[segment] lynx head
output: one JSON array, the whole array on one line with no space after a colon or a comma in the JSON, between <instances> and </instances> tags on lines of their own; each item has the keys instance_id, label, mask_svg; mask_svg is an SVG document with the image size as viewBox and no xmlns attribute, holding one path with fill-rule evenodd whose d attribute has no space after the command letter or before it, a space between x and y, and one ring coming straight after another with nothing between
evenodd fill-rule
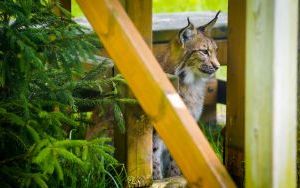
<instances>
[{"instance_id":1,"label":"lynx head","mask_svg":"<svg viewBox=\"0 0 300 188\"><path fill-rule=\"evenodd\" d=\"M214 40L210 36L210 32L217 20L218 16L220 12L219 11L211 21L204 25L199 27L195 27L188 18L188 25L179 31L177 41L177 53L181 53L179 54L180 59L175 69L175 74L179 76L181 80L187 84L194 82L196 79L211 78L220 66L217 57L217 46Z\"/></svg>"}]
</instances>

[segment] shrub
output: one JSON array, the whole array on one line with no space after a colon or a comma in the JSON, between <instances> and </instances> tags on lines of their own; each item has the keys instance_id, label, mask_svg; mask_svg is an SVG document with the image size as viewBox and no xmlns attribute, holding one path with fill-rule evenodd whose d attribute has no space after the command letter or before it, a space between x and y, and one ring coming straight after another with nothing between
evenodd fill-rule
<instances>
[{"instance_id":1,"label":"shrub","mask_svg":"<svg viewBox=\"0 0 300 188\"><path fill-rule=\"evenodd\" d=\"M98 42L96 37L85 29L72 21L67 12L56 4L65 15L61 17L56 16L52 11L54 5L45 0L0 0L0 137L1 141L0 148L0 187L121 187L124 174L123 167L113 157L114 149L109 138L100 137L85 141L84 133L87 127L92 124L90 117L90 112L84 112L80 109L87 107L109 107L114 109L116 121L124 131L124 124L119 104L133 101L125 99L119 97L116 85L124 81L119 75L112 77L105 78L101 76L109 65L108 60L95 58ZM89 72L84 71L82 63L87 61L98 62L97 66ZM85 91L94 92L93 96L87 95ZM111 90L102 88L112 88Z\"/></svg>"}]
</instances>

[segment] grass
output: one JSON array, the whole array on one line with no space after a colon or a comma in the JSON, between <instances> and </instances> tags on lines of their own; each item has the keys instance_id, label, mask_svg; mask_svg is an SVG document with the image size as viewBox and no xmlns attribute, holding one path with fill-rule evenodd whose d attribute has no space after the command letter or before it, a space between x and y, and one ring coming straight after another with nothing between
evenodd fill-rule
<instances>
[{"instance_id":1,"label":"grass","mask_svg":"<svg viewBox=\"0 0 300 188\"><path fill-rule=\"evenodd\" d=\"M216 124L210 124L200 123L200 127L202 131L206 137L214 151L221 161L223 161L223 154L224 150L223 145L223 140L224 140L223 136L221 132L225 125L224 122L219 122ZM227 66L221 66L221 68L217 71L216 76L219 79L223 80L227 80ZM217 112L218 116L226 116L226 105L221 104L217 104Z\"/></svg>"},{"instance_id":2,"label":"grass","mask_svg":"<svg viewBox=\"0 0 300 188\"><path fill-rule=\"evenodd\" d=\"M215 10L213 11L220 10L224 12L227 12L227 8L228 0L184 0L186 1L178 0L153 0L153 13L176 12L199 11L210 11ZM77 3L76 4L76 0L72 0L72 15L76 17L79 16L83 16L83 14L80 9Z\"/></svg>"},{"instance_id":3,"label":"grass","mask_svg":"<svg viewBox=\"0 0 300 188\"><path fill-rule=\"evenodd\" d=\"M221 161L223 161L223 152L224 150L223 145L223 141L224 139L222 133L223 126L218 124L206 124L202 122L200 122L200 128L205 136L209 142L212 148L213 149L220 160Z\"/></svg>"}]
</instances>

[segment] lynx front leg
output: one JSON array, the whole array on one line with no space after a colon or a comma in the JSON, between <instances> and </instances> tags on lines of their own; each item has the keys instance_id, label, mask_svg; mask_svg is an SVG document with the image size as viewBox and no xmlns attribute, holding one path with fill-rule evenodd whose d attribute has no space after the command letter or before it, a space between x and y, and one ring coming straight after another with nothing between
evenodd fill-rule
<instances>
[{"instance_id":1,"label":"lynx front leg","mask_svg":"<svg viewBox=\"0 0 300 188\"><path fill-rule=\"evenodd\" d=\"M164 162L162 158L163 158L163 154L165 149L165 146L163 142L159 136L156 132L154 132L153 137L153 178L154 180L163 179L164 177L163 168L164 170Z\"/></svg>"},{"instance_id":2,"label":"lynx front leg","mask_svg":"<svg viewBox=\"0 0 300 188\"><path fill-rule=\"evenodd\" d=\"M167 171L167 177L181 176L181 172L179 168L176 163L170 155L170 164Z\"/></svg>"}]
</instances>

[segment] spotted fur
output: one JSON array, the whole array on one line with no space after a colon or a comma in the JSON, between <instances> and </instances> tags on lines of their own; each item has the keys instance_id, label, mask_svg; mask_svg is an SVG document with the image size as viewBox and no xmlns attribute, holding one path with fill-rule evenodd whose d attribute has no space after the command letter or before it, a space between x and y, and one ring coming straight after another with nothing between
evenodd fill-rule
<instances>
[{"instance_id":1,"label":"spotted fur","mask_svg":"<svg viewBox=\"0 0 300 188\"><path fill-rule=\"evenodd\" d=\"M163 52L157 55L157 58L165 72L179 76L180 83L178 92L188 108L193 117L198 120L202 114L207 81L212 77L220 65L217 59L217 45L209 36L209 32L216 21L219 13L218 13L212 21L205 25L197 28L188 20L188 25L179 31L178 36L170 42L168 52ZM165 145L156 132L154 132L153 141L153 179L162 179L162 178L180 175L181 173L175 162L172 158Z\"/></svg>"}]
</instances>

